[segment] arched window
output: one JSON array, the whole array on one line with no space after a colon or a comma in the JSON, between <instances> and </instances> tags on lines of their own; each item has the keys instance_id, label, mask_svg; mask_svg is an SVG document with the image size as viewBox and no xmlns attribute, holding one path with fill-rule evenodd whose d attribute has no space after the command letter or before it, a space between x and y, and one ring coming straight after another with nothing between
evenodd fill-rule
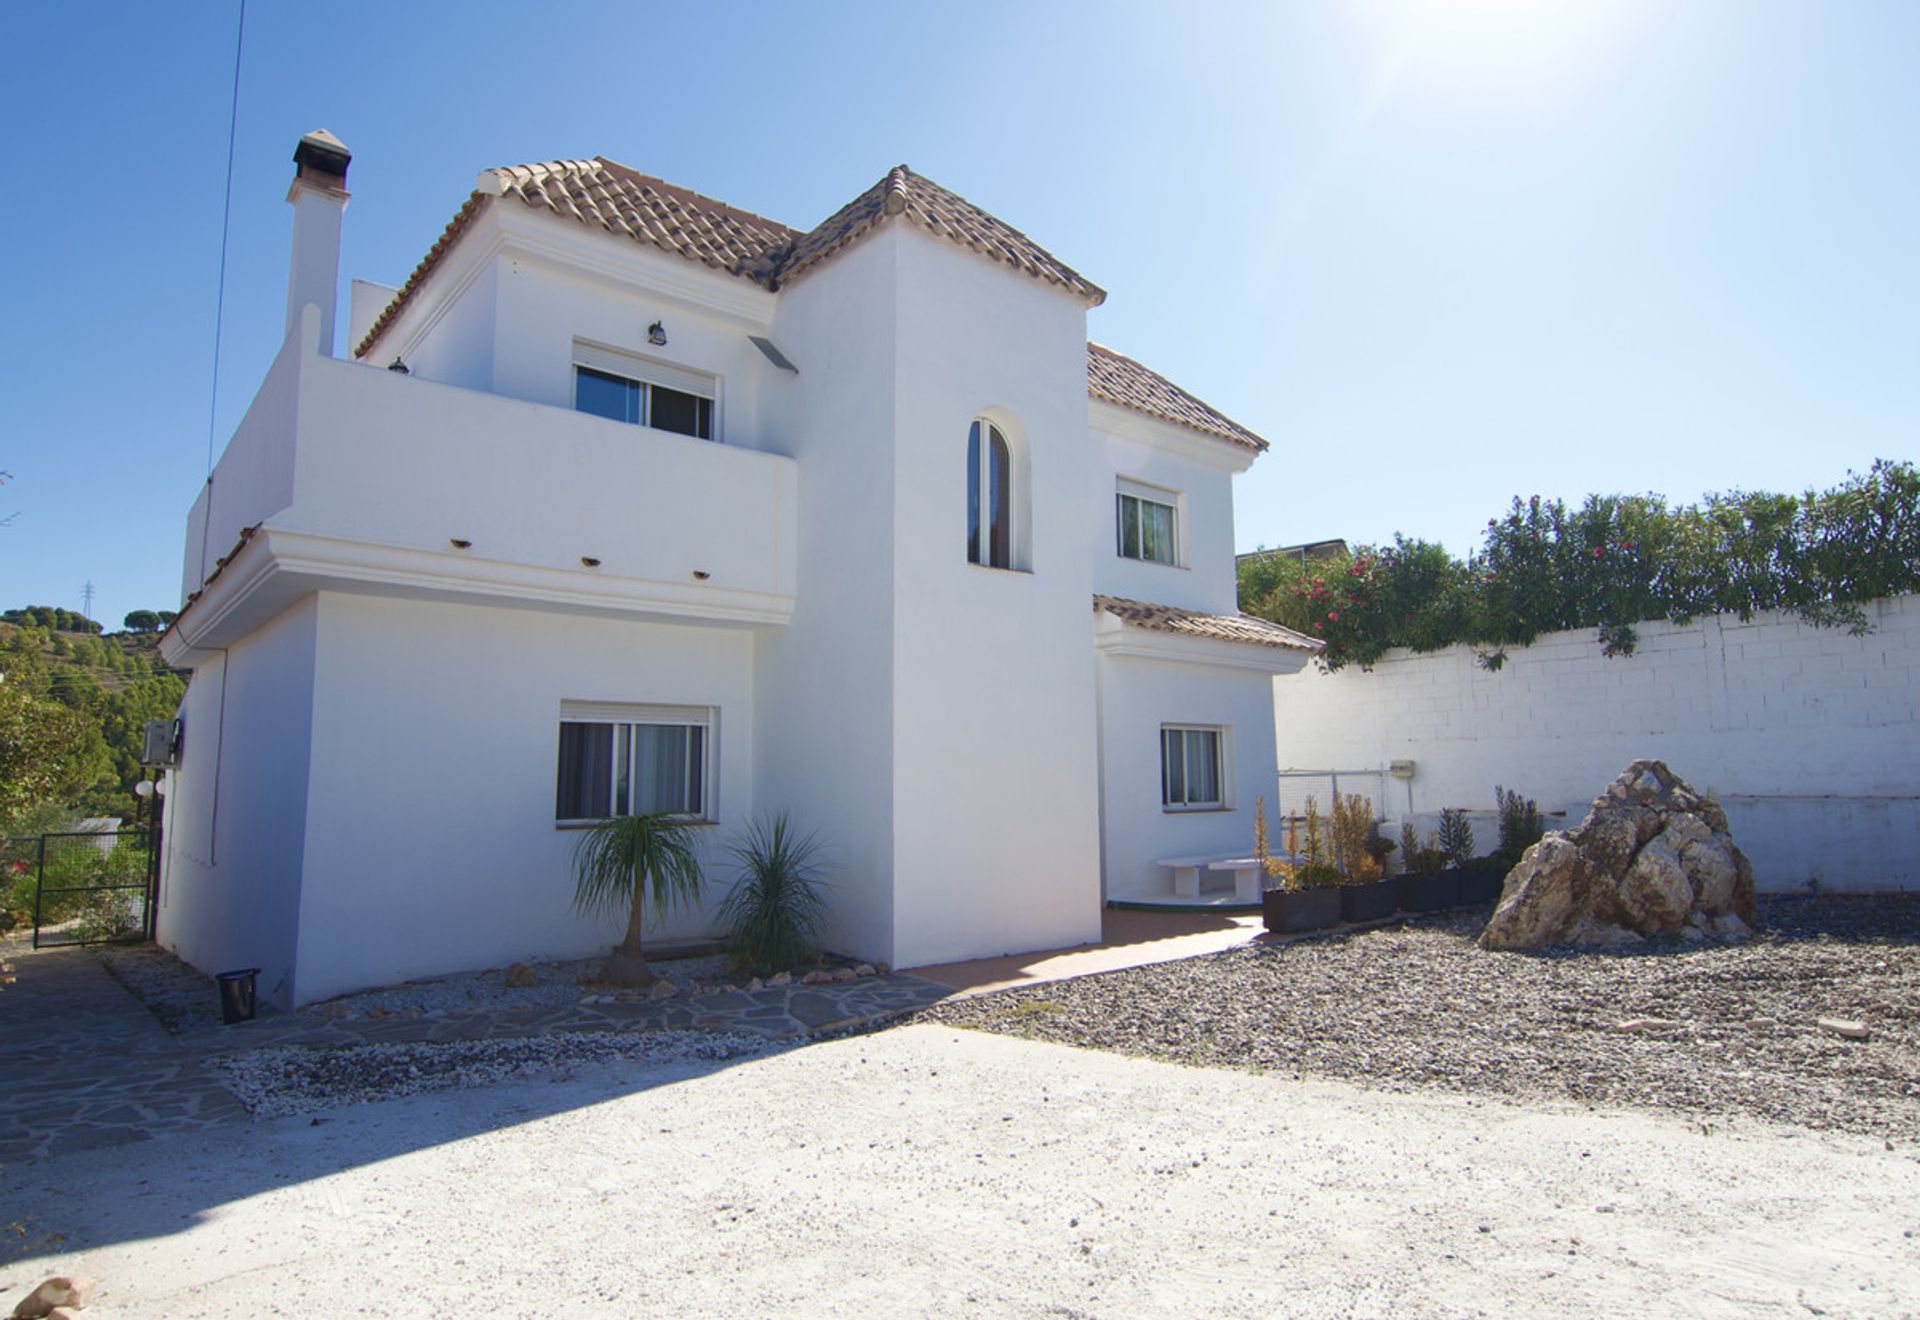
<instances>
[{"instance_id":1,"label":"arched window","mask_svg":"<svg viewBox=\"0 0 1920 1320\"><path fill-rule=\"evenodd\" d=\"M968 446L967 510L968 514L968 562L1002 569L1013 568L1013 479L1011 454L1007 441L998 427L984 420L975 420L970 427Z\"/></svg>"}]
</instances>

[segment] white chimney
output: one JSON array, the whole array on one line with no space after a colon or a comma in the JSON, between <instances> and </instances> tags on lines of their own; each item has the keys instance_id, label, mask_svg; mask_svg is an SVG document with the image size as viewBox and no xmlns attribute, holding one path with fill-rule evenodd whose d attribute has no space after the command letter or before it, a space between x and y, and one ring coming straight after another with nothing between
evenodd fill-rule
<instances>
[{"instance_id":1,"label":"white chimney","mask_svg":"<svg viewBox=\"0 0 1920 1320\"><path fill-rule=\"evenodd\" d=\"M288 290L286 334L294 333L303 307L312 302L320 311L320 348L323 355L333 356L342 217L349 198L345 185L351 155L343 143L323 129L302 137L293 156L298 169L286 199L295 208Z\"/></svg>"}]
</instances>

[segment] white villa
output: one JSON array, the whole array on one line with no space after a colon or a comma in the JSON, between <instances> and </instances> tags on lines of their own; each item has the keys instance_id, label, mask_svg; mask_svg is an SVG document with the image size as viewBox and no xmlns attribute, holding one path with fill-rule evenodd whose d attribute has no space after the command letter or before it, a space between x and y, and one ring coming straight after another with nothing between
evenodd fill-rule
<instances>
[{"instance_id":1,"label":"white villa","mask_svg":"<svg viewBox=\"0 0 1920 1320\"><path fill-rule=\"evenodd\" d=\"M1300 670L1318 644L1236 612L1231 485L1267 444L1140 364L1087 340L1087 314L1106 294L1016 230L902 166L811 230L794 230L598 158L488 170L401 289L353 282L346 357L334 353L339 245L349 154L318 132L299 143L285 343L187 520L183 609L162 642L168 663L193 667L167 805L158 938L203 970L259 966L262 997L289 1006L400 979L604 950L620 933L573 911L570 857L580 823L615 813L673 809L710 823L712 892L725 891L727 842L751 819L786 811L831 860L829 948L902 967L1096 941L1104 902L1168 895L1167 857L1244 854L1275 768L1274 676ZM695 911L650 939L708 935L710 914Z\"/></svg>"}]
</instances>

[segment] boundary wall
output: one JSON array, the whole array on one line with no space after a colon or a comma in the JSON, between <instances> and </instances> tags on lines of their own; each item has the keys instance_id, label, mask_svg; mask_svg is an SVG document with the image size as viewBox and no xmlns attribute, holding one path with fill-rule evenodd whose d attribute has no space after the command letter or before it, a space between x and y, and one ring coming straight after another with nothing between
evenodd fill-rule
<instances>
[{"instance_id":1,"label":"boundary wall","mask_svg":"<svg viewBox=\"0 0 1920 1320\"><path fill-rule=\"evenodd\" d=\"M1492 809L1496 783L1538 800L1552 830L1576 825L1594 796L1635 757L1656 757L1724 805L1736 843L1751 857L1761 890L1920 890L1920 596L1871 602L1865 609L1874 631L1859 637L1779 613L1641 625L1634 656L1606 658L1592 630L1548 635L1528 647L1510 647L1503 667L1489 673L1465 645L1422 656L1395 650L1369 671L1305 672L1274 679L1277 752L1280 769L1384 770L1395 760L1414 761L1412 779L1383 778L1386 800L1375 804L1395 839L1409 815L1424 836L1445 806L1471 809L1480 852L1497 843Z\"/></svg>"}]
</instances>

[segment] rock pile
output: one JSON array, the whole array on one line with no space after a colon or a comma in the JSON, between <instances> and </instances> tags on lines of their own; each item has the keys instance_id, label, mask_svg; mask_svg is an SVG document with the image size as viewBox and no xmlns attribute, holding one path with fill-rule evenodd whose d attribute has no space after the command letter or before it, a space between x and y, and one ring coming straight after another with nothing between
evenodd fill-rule
<instances>
[{"instance_id":1,"label":"rock pile","mask_svg":"<svg viewBox=\"0 0 1920 1320\"><path fill-rule=\"evenodd\" d=\"M1572 831L1551 833L1530 848L1507 878L1501 900L1478 942L1488 950L1630 943L1649 936L1678 933L1694 939L1744 937L1756 922L1751 863L1732 842L1724 814L1716 803L1695 791L1659 760L1635 760L1596 800L1585 819Z\"/></svg>"}]
</instances>

